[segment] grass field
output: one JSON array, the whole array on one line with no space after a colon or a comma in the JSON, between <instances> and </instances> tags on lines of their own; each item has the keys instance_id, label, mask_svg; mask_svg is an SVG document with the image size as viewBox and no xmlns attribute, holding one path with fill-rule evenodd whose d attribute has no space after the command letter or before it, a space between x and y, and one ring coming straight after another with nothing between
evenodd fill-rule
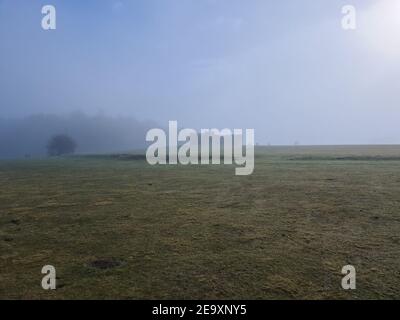
<instances>
[{"instance_id":1,"label":"grass field","mask_svg":"<svg viewBox=\"0 0 400 320\"><path fill-rule=\"evenodd\" d=\"M234 176L234 166L150 166L140 157L124 158L101 156L32 160L0 161L0 298L19 299L76 299L80 298L163 299L353 299L400 298L400 146L347 146L343 147L266 147L257 149L254 174L247 176ZM55 265L57 272L57 290L46 291L41 288L41 267L48 264ZM355 265L357 272L357 290L346 291L341 288L342 267L348 264Z\"/></svg>"}]
</instances>

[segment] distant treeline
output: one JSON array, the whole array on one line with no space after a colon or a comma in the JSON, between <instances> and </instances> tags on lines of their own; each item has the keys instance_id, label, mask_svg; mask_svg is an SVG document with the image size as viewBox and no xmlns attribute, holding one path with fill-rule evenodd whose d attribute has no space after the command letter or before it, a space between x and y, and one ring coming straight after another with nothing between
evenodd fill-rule
<instances>
[{"instance_id":1,"label":"distant treeline","mask_svg":"<svg viewBox=\"0 0 400 320\"><path fill-rule=\"evenodd\" d=\"M74 113L66 116L43 114L33 115L23 118L4 119L0 118L0 158L37 157L46 155L46 146L49 140L53 135L60 134L67 134L77 142L77 153L102 153L128 151L135 149L140 149L146 146L145 136L148 130L158 126L150 121L139 121L131 117L113 117L102 115L91 116L81 113Z\"/></svg>"}]
</instances>

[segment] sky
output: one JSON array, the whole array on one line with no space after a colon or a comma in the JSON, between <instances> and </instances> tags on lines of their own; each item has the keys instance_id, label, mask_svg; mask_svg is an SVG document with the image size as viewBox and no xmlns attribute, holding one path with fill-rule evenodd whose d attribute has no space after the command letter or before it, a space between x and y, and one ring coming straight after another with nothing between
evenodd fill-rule
<instances>
[{"instance_id":1,"label":"sky","mask_svg":"<svg viewBox=\"0 0 400 320\"><path fill-rule=\"evenodd\" d=\"M255 128L255 141L260 144L384 144L400 143L400 89L400 0L334 0L326 1L304 0L119 0L0 0L0 118L18 118L40 113L61 115L79 111L89 114L102 114L118 117L133 117L142 121L151 120L166 128L169 120L177 120L180 127L199 128ZM48 4L56 7L57 29L45 31L41 27L41 7ZM343 30L341 23L343 5L353 5L356 9L357 26L355 30Z\"/></svg>"}]
</instances>

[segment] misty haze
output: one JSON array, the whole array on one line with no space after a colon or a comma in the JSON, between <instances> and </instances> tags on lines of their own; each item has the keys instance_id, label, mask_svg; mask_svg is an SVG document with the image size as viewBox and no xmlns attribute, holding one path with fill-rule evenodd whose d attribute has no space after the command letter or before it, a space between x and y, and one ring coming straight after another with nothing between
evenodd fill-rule
<instances>
[{"instance_id":1,"label":"misty haze","mask_svg":"<svg viewBox=\"0 0 400 320\"><path fill-rule=\"evenodd\" d=\"M141 122L131 117L114 117L102 115L89 116L82 113L73 113L69 115L50 115L42 114L34 115L22 118L4 119L0 119L0 157L5 158L36 157L41 157L46 156L46 146L49 140L52 136L60 133L70 135L77 143L77 152L86 154L95 153L126 152L140 149L144 149L147 144L144 138L148 130L156 126L156 124L149 121L145 121Z\"/></svg>"},{"instance_id":2,"label":"misty haze","mask_svg":"<svg viewBox=\"0 0 400 320\"><path fill-rule=\"evenodd\" d=\"M127 300L155 300L152 315L169 314L175 309L163 309L161 300L232 300L232 305L242 305L241 300L400 299L400 0L0 0L0 299L127 299ZM250 311L252 305L223 311L232 314ZM203 127L219 133L199 140Z\"/></svg>"}]
</instances>

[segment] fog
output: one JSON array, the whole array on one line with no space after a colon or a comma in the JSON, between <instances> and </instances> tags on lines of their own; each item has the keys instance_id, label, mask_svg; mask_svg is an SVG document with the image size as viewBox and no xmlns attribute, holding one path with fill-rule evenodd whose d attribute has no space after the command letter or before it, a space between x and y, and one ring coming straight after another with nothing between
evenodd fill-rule
<instances>
[{"instance_id":1,"label":"fog","mask_svg":"<svg viewBox=\"0 0 400 320\"><path fill-rule=\"evenodd\" d=\"M151 122L141 122L129 117L113 117L102 115L89 116L78 112L63 116L44 114L33 115L25 118L7 119L0 119L0 157L5 158L28 157L42 157L46 155L46 146L50 138L54 135L61 134L65 134L74 139L77 144L77 153L90 153L129 152L139 149L143 149L146 145L144 142L147 131L157 125Z\"/></svg>"},{"instance_id":2,"label":"fog","mask_svg":"<svg viewBox=\"0 0 400 320\"><path fill-rule=\"evenodd\" d=\"M57 30L44 31L41 27L43 1L0 0L0 110L2 141L1 154L39 153L49 133L66 131L79 137L80 151L99 151L139 146L144 143L143 120L149 119L164 127L172 120L178 120L180 127L255 129L256 143L277 145L310 144L400 144L399 107L400 57L400 6L398 0L352 0L357 12L357 29L342 30L342 6L349 3L344 0L321 1L211 0L149 0L144 1L110 0L99 1L51 0L57 11ZM26 129L32 142L19 146L23 139L18 138ZM68 115L76 110L88 116L76 119ZM100 136L87 138L95 132ZM131 120L135 127L128 129ZM38 124L47 123L48 129ZM103 113L104 119L96 118Z\"/></svg>"}]
</instances>

